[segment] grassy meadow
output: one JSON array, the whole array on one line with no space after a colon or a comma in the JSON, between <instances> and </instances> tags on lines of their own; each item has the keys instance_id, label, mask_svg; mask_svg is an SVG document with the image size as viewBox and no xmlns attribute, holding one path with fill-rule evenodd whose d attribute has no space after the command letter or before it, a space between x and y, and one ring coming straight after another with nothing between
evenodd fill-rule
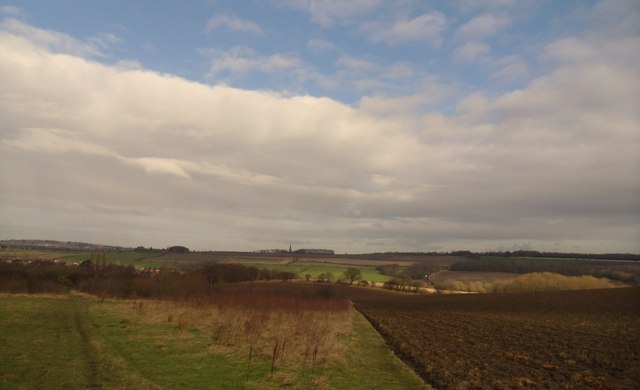
<instances>
[{"instance_id":1,"label":"grassy meadow","mask_svg":"<svg viewBox=\"0 0 640 390\"><path fill-rule=\"evenodd\" d=\"M261 296L255 297L233 295L221 296L217 302L181 303L163 301L101 300L91 296L75 294L42 296L13 295L1 294L0 299L0 344L4 347L0 359L0 389L82 389L86 388L187 389L277 389L285 387L296 389L359 389L363 388L414 389L426 388L420 379L393 355L369 323L344 300L327 300Z\"/></svg>"}]
</instances>

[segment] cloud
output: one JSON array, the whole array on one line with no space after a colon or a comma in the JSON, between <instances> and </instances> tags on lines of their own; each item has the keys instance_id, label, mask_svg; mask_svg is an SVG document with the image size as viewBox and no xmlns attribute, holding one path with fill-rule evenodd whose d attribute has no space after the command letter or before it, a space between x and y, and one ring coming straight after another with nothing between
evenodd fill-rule
<instances>
[{"instance_id":1,"label":"cloud","mask_svg":"<svg viewBox=\"0 0 640 390\"><path fill-rule=\"evenodd\" d=\"M486 43L477 41L472 41L464 44L456 49L453 56L455 61L460 62L467 63L471 63L475 61L480 57L490 52L490 47Z\"/></svg>"},{"instance_id":2,"label":"cloud","mask_svg":"<svg viewBox=\"0 0 640 390\"><path fill-rule=\"evenodd\" d=\"M379 65L371 61L360 59L355 58L350 56L342 56L336 60L336 65L340 67L346 68L350 70L367 72L376 71L380 69Z\"/></svg>"},{"instance_id":3,"label":"cloud","mask_svg":"<svg viewBox=\"0 0 640 390\"><path fill-rule=\"evenodd\" d=\"M304 71L305 65L300 59L286 54L278 53L265 56L259 54L254 50L250 48L240 46L236 46L227 51L215 50L201 50L201 54L211 58L210 76L214 77L222 73L229 73L234 76L252 72L270 73L271 72L285 72L293 70Z\"/></svg>"},{"instance_id":4,"label":"cloud","mask_svg":"<svg viewBox=\"0 0 640 390\"><path fill-rule=\"evenodd\" d=\"M590 21L599 34L609 37L631 35L636 35L640 34L640 5L637 1L631 0L604 0L597 3L592 10L592 17Z\"/></svg>"},{"instance_id":5,"label":"cloud","mask_svg":"<svg viewBox=\"0 0 640 390\"><path fill-rule=\"evenodd\" d=\"M372 115L388 116L389 115L399 116L412 115L416 111L421 109L426 111L426 108L442 101L450 96L453 92L453 88L442 83L434 77L428 77L417 83L417 92L411 95L395 96L387 96L382 94L371 96L366 96L360 99L358 103L358 107L365 112Z\"/></svg>"},{"instance_id":6,"label":"cloud","mask_svg":"<svg viewBox=\"0 0 640 390\"><path fill-rule=\"evenodd\" d=\"M53 154L59 154L74 153L116 157L116 155L104 147L96 144L87 142L79 139L75 133L67 130L46 128L24 128L18 138L14 139L4 139L3 144L13 148L17 148L32 152L41 152Z\"/></svg>"},{"instance_id":7,"label":"cloud","mask_svg":"<svg viewBox=\"0 0 640 390\"><path fill-rule=\"evenodd\" d=\"M392 63L388 68L385 76L389 79L394 80L409 79L413 77L416 73L412 67L406 64L400 63Z\"/></svg>"},{"instance_id":8,"label":"cloud","mask_svg":"<svg viewBox=\"0 0 640 390\"><path fill-rule=\"evenodd\" d=\"M411 96L394 97L378 96L366 96L361 99L359 103L359 108L367 112L385 115L392 114L405 113L410 112L418 107L422 102L421 96L416 95Z\"/></svg>"},{"instance_id":9,"label":"cloud","mask_svg":"<svg viewBox=\"0 0 640 390\"><path fill-rule=\"evenodd\" d=\"M338 49L336 45L328 41L320 39L312 39L307 42L307 48L314 52L323 53L334 51Z\"/></svg>"},{"instance_id":10,"label":"cloud","mask_svg":"<svg viewBox=\"0 0 640 390\"><path fill-rule=\"evenodd\" d=\"M453 113L415 110L453 92L440 78L420 78L413 94L379 94L363 97L355 107L325 98L207 85L139 68L99 63L56 43L46 45L30 28L6 29L0 33L0 212L3 216L0 236L33 236L159 246L178 242L197 249L260 249L285 241L346 251L457 249L491 249L525 242L539 249L578 248L589 251L640 251L639 167L640 125L637 109L640 91L634 36L620 36L605 49L603 36L577 35L570 41L555 41L544 47L542 62L549 69L519 89L496 96L479 91L464 98ZM217 72L250 72L261 68L285 72L306 71L305 64L287 56L261 55L243 47L229 52L206 52L221 64ZM373 75L385 82L418 71L404 64L382 67ZM561 54L569 46L584 54L575 58Z\"/></svg>"},{"instance_id":11,"label":"cloud","mask_svg":"<svg viewBox=\"0 0 640 390\"><path fill-rule=\"evenodd\" d=\"M294 55L283 53L276 53L268 55L262 55L253 49L242 46L236 46L226 51L211 49L201 49L200 54L211 60L211 66L207 77L217 83L240 83L251 76L260 75L269 77L273 80L282 80L283 89L305 90L309 86L323 90L336 91L376 91L380 93L395 91L405 88L415 88L415 84L408 78L416 75L417 71L408 65L402 63L382 64L371 58L362 58L346 55L341 55L334 60L335 72L331 73L322 73L311 64ZM290 91L284 94L291 95Z\"/></svg>"},{"instance_id":12,"label":"cloud","mask_svg":"<svg viewBox=\"0 0 640 390\"><path fill-rule=\"evenodd\" d=\"M16 6L6 5L2 6L0 6L0 13L7 15L16 16L18 16L22 14L22 12L20 8Z\"/></svg>"},{"instance_id":13,"label":"cloud","mask_svg":"<svg viewBox=\"0 0 640 390\"><path fill-rule=\"evenodd\" d=\"M277 2L284 6L304 11L310 14L312 20L319 25L326 27L332 26L336 21L340 21L354 17L368 12L378 7L384 1L380 0L353 0L349 1L335 0L281 0Z\"/></svg>"},{"instance_id":14,"label":"cloud","mask_svg":"<svg viewBox=\"0 0 640 390\"><path fill-rule=\"evenodd\" d=\"M152 173L156 173L173 175L184 178L190 178L190 176L183 167L180 161L172 159L142 157L129 160L132 164L140 166L146 171Z\"/></svg>"},{"instance_id":15,"label":"cloud","mask_svg":"<svg viewBox=\"0 0 640 390\"><path fill-rule=\"evenodd\" d=\"M369 39L375 42L381 42L389 44L395 44L416 41L421 41L426 42L433 46L438 46L442 43L442 39L441 35L446 25L446 19L445 15L439 12L431 12L433 13L424 14L413 19L403 18L398 19L393 22L368 22L363 24L360 29Z\"/></svg>"},{"instance_id":16,"label":"cloud","mask_svg":"<svg viewBox=\"0 0 640 390\"><path fill-rule=\"evenodd\" d=\"M498 70L494 72L490 75L490 78L496 80L507 83L510 82L515 82L525 80L529 74L529 68L526 63L521 61L517 61L502 67Z\"/></svg>"},{"instance_id":17,"label":"cloud","mask_svg":"<svg viewBox=\"0 0 640 390\"><path fill-rule=\"evenodd\" d=\"M478 40L495 34L511 24L511 22L508 16L504 15L484 14L472 19L459 27L456 33L457 37L464 40Z\"/></svg>"},{"instance_id":18,"label":"cloud","mask_svg":"<svg viewBox=\"0 0 640 390\"><path fill-rule=\"evenodd\" d=\"M104 49L113 44L119 42L119 38L113 34L109 33L105 33L90 37L84 41L74 38L67 34L49 30L37 28L17 20L9 18L0 22L0 29L28 37L33 42L45 48L70 54L86 57L105 57Z\"/></svg>"},{"instance_id":19,"label":"cloud","mask_svg":"<svg viewBox=\"0 0 640 390\"><path fill-rule=\"evenodd\" d=\"M61 155L78 154L83 155L105 157L117 160L143 168L146 172L168 174L186 178L190 177L182 166L188 163L172 159L146 157L130 158L121 155L101 145L83 140L79 140L78 134L68 130L40 128L26 128L17 139L3 139L2 144L9 147L36 153L45 153L53 155Z\"/></svg>"},{"instance_id":20,"label":"cloud","mask_svg":"<svg viewBox=\"0 0 640 390\"><path fill-rule=\"evenodd\" d=\"M117 68L125 70L141 70L144 68L142 64L139 61L135 60L130 60L124 59L116 62L114 65Z\"/></svg>"},{"instance_id":21,"label":"cloud","mask_svg":"<svg viewBox=\"0 0 640 390\"><path fill-rule=\"evenodd\" d=\"M262 30L259 25L254 22L241 19L235 16L224 14L217 14L208 20L205 29L208 32L216 29L223 28L236 32L256 34L262 34Z\"/></svg>"},{"instance_id":22,"label":"cloud","mask_svg":"<svg viewBox=\"0 0 640 390\"><path fill-rule=\"evenodd\" d=\"M495 8L504 8L512 6L515 4L522 3L523 0L518 1L516 0L460 0L456 2L461 10L474 10L486 8L490 9Z\"/></svg>"}]
</instances>

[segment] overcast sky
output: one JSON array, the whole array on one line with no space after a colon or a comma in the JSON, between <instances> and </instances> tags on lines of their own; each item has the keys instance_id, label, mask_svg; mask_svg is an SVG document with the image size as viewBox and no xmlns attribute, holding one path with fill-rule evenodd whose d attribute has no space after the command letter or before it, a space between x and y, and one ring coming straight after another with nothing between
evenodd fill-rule
<instances>
[{"instance_id":1,"label":"overcast sky","mask_svg":"<svg viewBox=\"0 0 640 390\"><path fill-rule=\"evenodd\" d=\"M340 252L484 250L538 249L547 251L640 252L640 3L636 0L586 1L470 0L434 1L401 0L123 1L0 1L0 239L35 238L134 246L184 245L197 250L246 250L276 248L329 248Z\"/></svg>"}]
</instances>

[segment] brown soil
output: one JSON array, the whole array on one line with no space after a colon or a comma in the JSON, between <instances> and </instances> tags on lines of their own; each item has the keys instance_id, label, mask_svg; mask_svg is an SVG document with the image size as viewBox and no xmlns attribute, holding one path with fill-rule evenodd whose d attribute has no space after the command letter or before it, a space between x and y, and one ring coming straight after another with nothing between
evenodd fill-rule
<instances>
[{"instance_id":1,"label":"brown soil","mask_svg":"<svg viewBox=\"0 0 640 390\"><path fill-rule=\"evenodd\" d=\"M410 364L429 383L438 388L585 388L640 388L640 288L621 288L602 290L508 294L407 296L357 293L351 297L359 310L374 324L397 354Z\"/></svg>"}]
</instances>

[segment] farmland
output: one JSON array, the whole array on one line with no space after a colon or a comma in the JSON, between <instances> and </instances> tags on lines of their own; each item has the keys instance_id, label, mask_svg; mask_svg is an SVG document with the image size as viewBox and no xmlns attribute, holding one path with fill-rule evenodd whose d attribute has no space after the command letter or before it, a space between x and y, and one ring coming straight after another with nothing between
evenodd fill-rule
<instances>
[{"instance_id":1,"label":"farmland","mask_svg":"<svg viewBox=\"0 0 640 390\"><path fill-rule=\"evenodd\" d=\"M558 388L637 388L640 384L640 351L636 348L640 343L640 288L525 293L464 295L415 295L377 289L351 287L336 285L324 285L330 294L348 297L384 337L390 347L434 388L514 388L525 387ZM251 288L263 291L277 291L285 288L292 293L303 295L320 287L314 284L256 284ZM240 287L228 285L226 289L236 289Z\"/></svg>"},{"instance_id":2,"label":"farmland","mask_svg":"<svg viewBox=\"0 0 640 390\"><path fill-rule=\"evenodd\" d=\"M640 287L585 290L594 288L623 286L622 282L593 277L607 264L622 277L634 276L639 264L556 259L541 261L515 259L479 261L441 256L392 257L263 255L219 252L182 254L161 252L64 253L5 250L0 267L0 291L19 293L59 293L55 296L0 295L0 341L10 354L0 362L0 388L44 388L53 376L70 388L105 386L112 388L206 388L213 377L220 386L238 388L419 388L421 381L390 355L374 328L383 336L388 346L434 388L592 387L597 388L634 388L640 386L640 355L635 348L640 342ZM335 282L348 267L358 267L364 280L409 280L408 275L426 272L433 285L450 283L468 288L479 284L487 294L457 295L407 293L338 283L317 283L314 279L331 273ZM523 267L527 269L544 265L568 273L467 271L455 267ZM165 265L157 272L140 268L151 262ZM366 374L370 367L378 367L375 376ZM285 274L302 279L293 284ZM40 321L38 326L28 327L29 321ZM516 293L512 291L542 291L534 293ZM312 282L302 282L308 274Z\"/></svg>"},{"instance_id":3,"label":"farmland","mask_svg":"<svg viewBox=\"0 0 640 390\"><path fill-rule=\"evenodd\" d=\"M640 287L619 289L507 294L406 296L361 294L352 297L357 306L384 336L393 349L429 383L438 388L507 388L528 386L552 388L571 387L614 388L638 388L640 384L640 302Z\"/></svg>"}]
</instances>

